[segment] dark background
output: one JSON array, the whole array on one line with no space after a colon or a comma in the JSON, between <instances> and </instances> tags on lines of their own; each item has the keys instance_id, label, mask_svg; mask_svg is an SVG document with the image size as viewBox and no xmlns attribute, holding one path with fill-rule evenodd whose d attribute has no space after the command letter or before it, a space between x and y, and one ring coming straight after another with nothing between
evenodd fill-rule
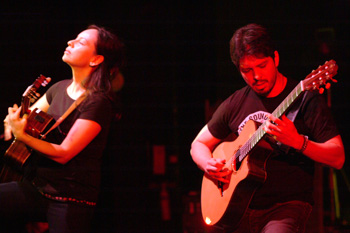
<instances>
[{"instance_id":1,"label":"dark background","mask_svg":"<svg viewBox=\"0 0 350 233\"><path fill-rule=\"evenodd\" d=\"M125 86L116 94L121 101L122 119L116 124L104 167L104 183L99 209L94 225L97 232L184 232L188 223L199 219L189 214L191 204L198 202L202 173L192 161L189 152L191 142L206 122L208 116L218 103L244 84L229 58L229 41L234 31L240 27L253 22L267 26L275 39L280 55L280 70L284 75L300 80L327 60L335 59L340 67L336 78L340 81L333 85L330 94L333 111L343 138L347 154L349 154L350 127L349 122L349 50L350 2L346 0L323 1L286 1L188 1L61 1L57 2L45 1L2 1L0 8L0 66L1 70L0 117L6 117L7 107L20 102L20 97L24 90L41 74L52 77L53 83L71 77L70 69L61 59L68 40L73 39L91 23L111 28L127 45L127 65L122 71L125 78ZM349 174L349 160L342 171L336 171L341 208L341 216L332 222L331 188L327 184L329 169L324 167L324 213L325 225L347 226L350 219L348 198L349 190L345 179ZM166 171L164 175L158 175L153 172L153 145L164 145L166 158ZM324 42L330 47L330 54L320 52L320 42ZM170 219L165 218L164 205L170 203Z\"/></svg>"}]
</instances>

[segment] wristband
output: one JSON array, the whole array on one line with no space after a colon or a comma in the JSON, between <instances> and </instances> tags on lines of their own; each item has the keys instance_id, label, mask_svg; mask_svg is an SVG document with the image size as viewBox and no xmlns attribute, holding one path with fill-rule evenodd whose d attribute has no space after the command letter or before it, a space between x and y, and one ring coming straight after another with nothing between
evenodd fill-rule
<instances>
[{"instance_id":1,"label":"wristband","mask_svg":"<svg viewBox=\"0 0 350 233\"><path fill-rule=\"evenodd\" d=\"M303 135L302 135L304 140L303 143L303 144L300 150L298 151L301 153L303 153L305 150L308 144L308 140L309 142L308 137L309 136Z\"/></svg>"}]
</instances>

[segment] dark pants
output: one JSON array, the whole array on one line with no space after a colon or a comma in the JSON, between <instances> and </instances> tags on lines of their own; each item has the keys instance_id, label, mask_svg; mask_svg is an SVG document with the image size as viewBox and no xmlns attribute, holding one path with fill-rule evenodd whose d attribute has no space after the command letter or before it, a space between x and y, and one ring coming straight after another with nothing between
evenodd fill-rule
<instances>
[{"instance_id":1,"label":"dark pants","mask_svg":"<svg viewBox=\"0 0 350 233\"><path fill-rule=\"evenodd\" d=\"M83 206L72 203L54 201L44 197L30 184L26 182L12 182L0 184L0 219L3 220L0 226L0 232L21 232L25 223L32 221L48 221L50 233L58 233L89 232L93 216L94 208L89 206Z\"/></svg>"},{"instance_id":2,"label":"dark pants","mask_svg":"<svg viewBox=\"0 0 350 233\"><path fill-rule=\"evenodd\" d=\"M264 210L256 210L248 209L243 218L238 228L234 233L298 233L303 233L305 230L305 226L311 213L312 207L309 203L298 201L289 202L278 204L268 209Z\"/></svg>"}]
</instances>

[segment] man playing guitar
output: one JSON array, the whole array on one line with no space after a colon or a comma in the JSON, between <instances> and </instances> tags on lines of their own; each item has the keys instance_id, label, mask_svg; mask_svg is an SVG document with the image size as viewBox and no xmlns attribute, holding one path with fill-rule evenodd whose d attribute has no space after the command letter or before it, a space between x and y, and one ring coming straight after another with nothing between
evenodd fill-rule
<instances>
[{"instance_id":1,"label":"man playing guitar","mask_svg":"<svg viewBox=\"0 0 350 233\"><path fill-rule=\"evenodd\" d=\"M270 148L270 153L263 165L267 175L262 178L262 184L252 191L251 196L247 195L247 208L243 210L242 216L233 217L220 226L227 232L304 232L306 223L312 209L313 200L312 196L314 164L317 162L338 169L342 168L345 158L343 143L329 109L321 95L308 92L303 101L300 100L300 107L294 121L287 118L288 111L279 118L271 114L282 101L298 83L297 81L287 78L280 73L278 69L280 58L265 28L256 24L250 24L237 30L230 41L230 51L231 59L248 85L235 92L220 105L209 122L203 128L194 140L191 146L191 155L194 161L210 180L218 185L220 197L225 195L225 185L234 181L236 170L229 167L227 159L213 156L213 152L220 143L229 135L233 133L239 135L250 120L260 123L264 123L263 130L274 139ZM241 197L245 197L244 190L250 188L250 185L240 190L238 184L235 192L242 192ZM248 168L254 170L253 161L248 160ZM238 224L230 224L234 222L234 218L239 219ZM202 207L207 204L202 200Z\"/></svg>"}]
</instances>

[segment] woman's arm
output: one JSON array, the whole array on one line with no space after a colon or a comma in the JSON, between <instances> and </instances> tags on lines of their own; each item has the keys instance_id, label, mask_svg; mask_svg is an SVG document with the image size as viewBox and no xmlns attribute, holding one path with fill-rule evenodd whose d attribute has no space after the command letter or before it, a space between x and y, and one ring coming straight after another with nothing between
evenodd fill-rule
<instances>
[{"instance_id":1,"label":"woman's arm","mask_svg":"<svg viewBox=\"0 0 350 233\"><path fill-rule=\"evenodd\" d=\"M34 110L36 108L40 109L46 113L49 107L49 103L48 103L46 98L46 94L45 94L30 107L30 110ZM12 134L12 130L8 119L9 115L7 115L4 120L4 140L7 141L11 140L13 138ZM18 108L18 105L14 103L13 108Z\"/></svg>"},{"instance_id":2,"label":"woman's arm","mask_svg":"<svg viewBox=\"0 0 350 233\"><path fill-rule=\"evenodd\" d=\"M79 119L75 122L65 138L61 144L56 144L47 142L40 139L35 138L24 132L24 130L27 123L27 117L20 118L20 108L13 107L15 108L9 108L9 123L12 129L12 131L16 139L23 142L30 147L46 155L46 157L55 161L59 163L64 164L71 160L75 156L80 152L96 137L101 130L101 126L96 122L89 120Z\"/></svg>"}]
</instances>

